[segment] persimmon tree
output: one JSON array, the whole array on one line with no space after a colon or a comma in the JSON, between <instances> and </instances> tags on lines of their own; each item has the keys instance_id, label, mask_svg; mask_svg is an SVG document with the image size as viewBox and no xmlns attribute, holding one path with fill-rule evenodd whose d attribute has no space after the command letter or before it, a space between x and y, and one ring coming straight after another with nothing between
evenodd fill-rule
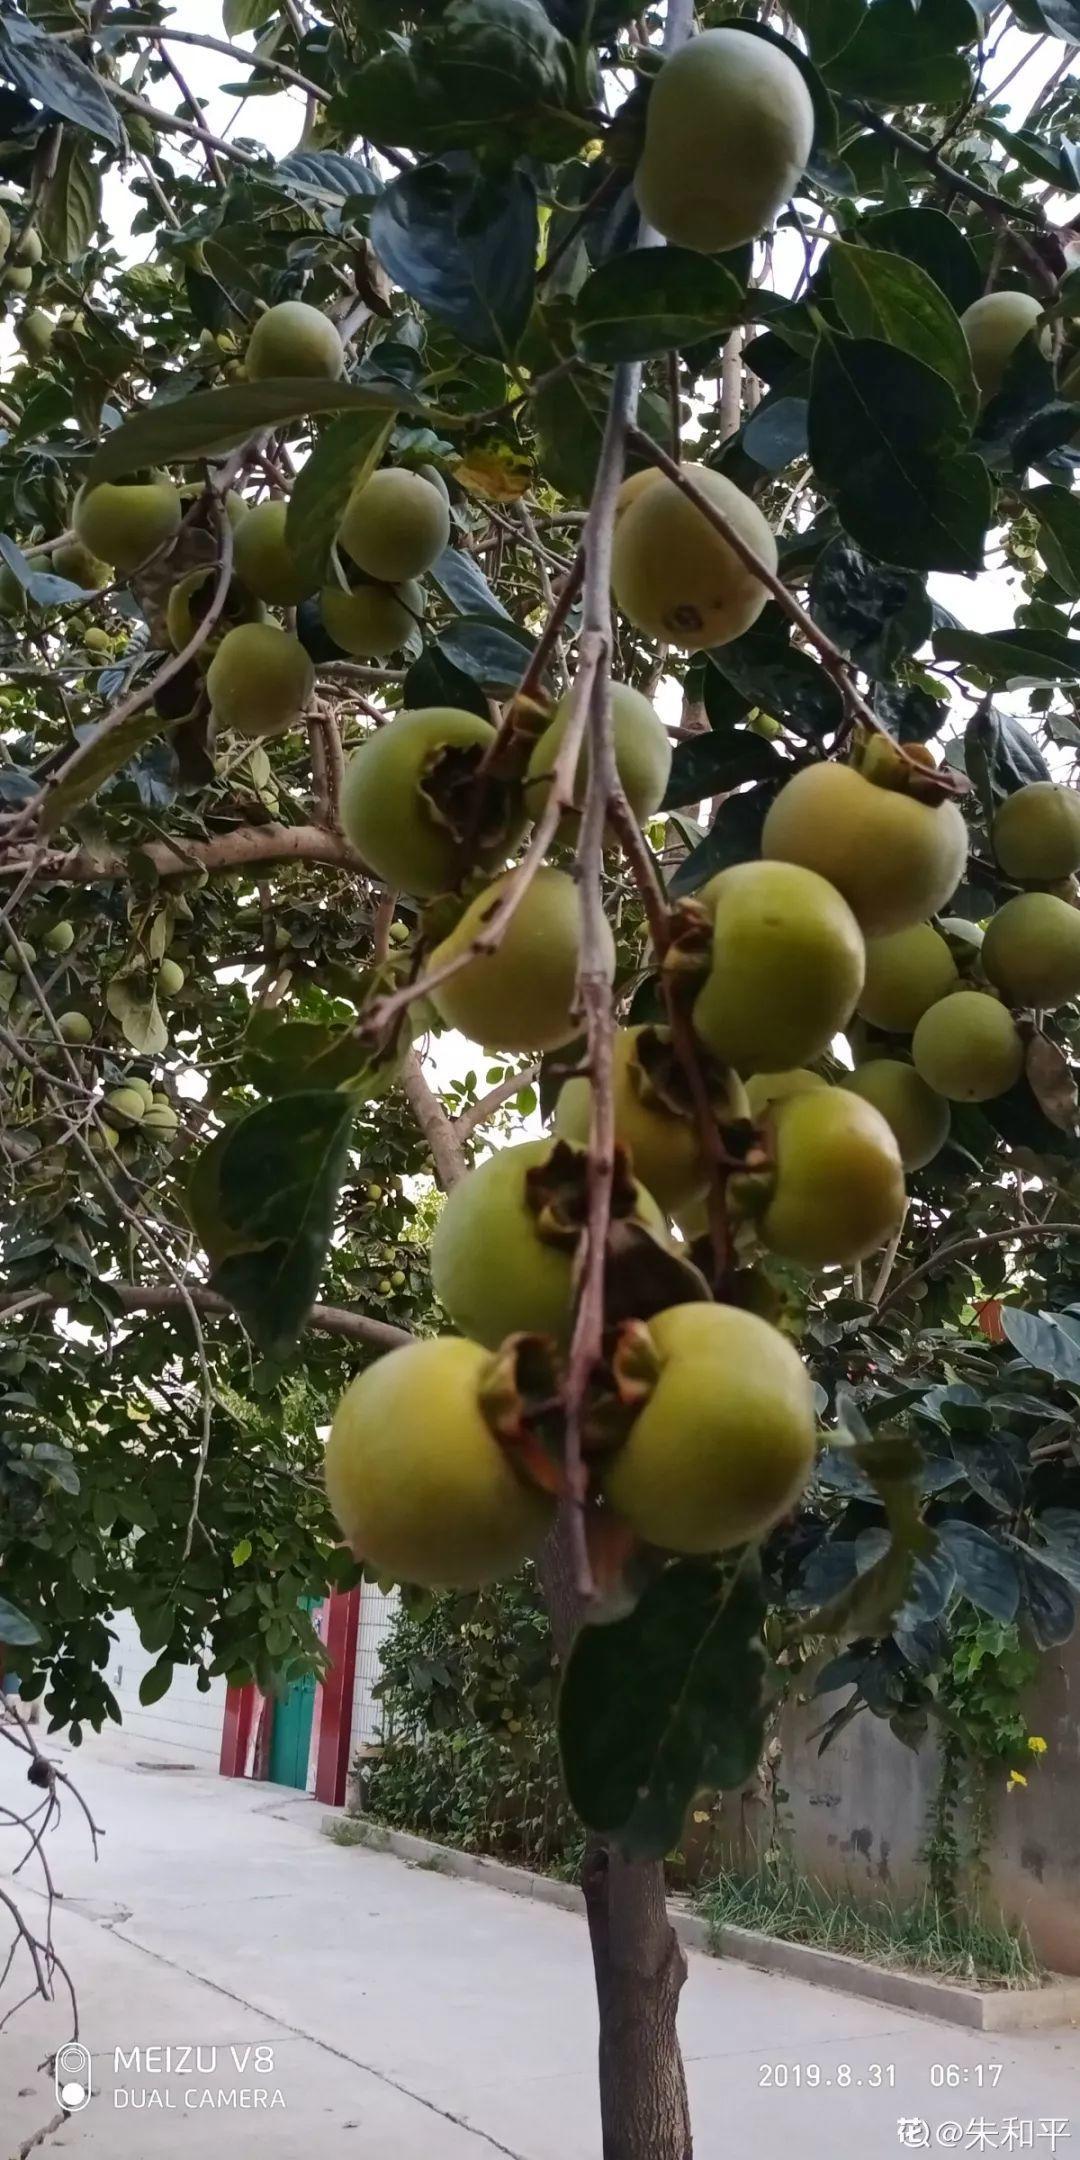
<instances>
[{"instance_id":1,"label":"persimmon tree","mask_svg":"<svg viewBox=\"0 0 1080 2160\"><path fill-rule=\"evenodd\" d=\"M57 1730L118 1714L103 1678L112 1613L130 1605L156 1658L143 1699L165 1692L178 1662L268 1685L319 1657L299 1598L360 1573L468 1588L537 1551L560 1662L563 1770L590 1837L583 1877L597 1983L607 2160L685 2160L692 2137L675 2021L685 1966L665 1914L662 1864L695 1791L752 1773L780 1666L805 1668L917 1736L962 1602L1063 1641L1080 1584L1075 1321L1079 799L1073 790L1080 516L1071 488L1080 411L1068 203L1076 188L1072 0L978 13L964 0L805 0L783 16L590 0L226 1L221 30L175 26L162 6L0 5L5 375L0 409L4 1158L0 1640ZM224 133L209 124L186 73L194 49L216 55L241 108ZM262 98L295 100L297 147L274 158L257 123ZM967 578L980 629L943 607L939 577ZM455 1025L467 1039L454 1080L426 1054ZM135 202L129 246L109 232L118 186ZM1039 45L1025 110L1004 93ZM830 1441L802 1504L818 1414Z\"/></svg>"}]
</instances>

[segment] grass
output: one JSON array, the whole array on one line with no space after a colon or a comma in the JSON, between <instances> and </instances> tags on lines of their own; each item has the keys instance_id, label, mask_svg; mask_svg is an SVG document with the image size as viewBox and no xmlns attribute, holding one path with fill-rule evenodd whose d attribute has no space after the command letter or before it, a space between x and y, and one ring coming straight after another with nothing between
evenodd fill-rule
<instances>
[{"instance_id":1,"label":"grass","mask_svg":"<svg viewBox=\"0 0 1080 2160\"><path fill-rule=\"evenodd\" d=\"M708 1925L713 1949L722 1951L721 1929L732 1925L785 1940L858 1957L881 1966L898 1967L968 1984L1011 1989L1039 1986L1044 1974L1024 1929L1011 1930L1003 1920L947 1910L929 1893L906 1904L882 1898L863 1901L788 1871L774 1871L747 1878L728 1874L699 1890L695 1903Z\"/></svg>"}]
</instances>

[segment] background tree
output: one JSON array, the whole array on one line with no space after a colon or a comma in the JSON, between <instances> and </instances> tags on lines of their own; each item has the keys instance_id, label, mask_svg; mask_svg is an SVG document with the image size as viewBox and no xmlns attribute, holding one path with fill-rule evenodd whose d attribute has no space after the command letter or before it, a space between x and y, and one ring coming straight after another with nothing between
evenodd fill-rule
<instances>
[{"instance_id":1,"label":"background tree","mask_svg":"<svg viewBox=\"0 0 1080 2160\"><path fill-rule=\"evenodd\" d=\"M3 387L0 510L7 647L0 770L6 1171L0 1634L57 1729L117 1714L104 1680L110 1613L130 1604L157 1659L143 1695L164 1692L177 1661L265 1683L318 1657L298 1597L356 1574L321 1500L319 1429L356 1364L430 1329L428 1172L458 1190L479 1133L535 1106L537 981L524 974L522 1041L440 1092L412 1043L461 997L469 948L444 888L476 892L536 818L489 934L512 954L515 913L572 865L581 897L580 1044L541 1061L542 1107L575 1061L590 1075L575 1328L562 1393L561 1526L542 1563L565 1687L563 1762L591 1836L584 1872L600 2005L605 2154L680 2160L692 2143L674 2024L683 1965L664 1913L662 1859L697 1784L737 1782L753 1764L763 1718L762 1597L751 1568L630 1553L587 1508L582 1444L608 1324L705 1294L765 1306L812 1358L833 1443L805 1511L773 1536L763 1563L790 1655L834 1636L846 1645L827 1677L911 1731L927 1710L959 1600L1056 1642L1072 1627L1080 1557L1071 1273L1078 1245L1071 996L1007 997L1002 1091L953 1110L949 1142L908 1176L908 1209L882 1256L831 1272L735 1250L729 1195L759 1132L703 1056L684 993L707 963L707 923L686 904L715 874L758 856L764 820L786 782L836 769L852 745L907 789L930 741L943 762L923 790L963 802L973 853L951 908L952 981L972 974L974 925L1045 871L988 834L1002 799L1069 771L1076 727L1075 282L1061 219L1076 183L1069 5L978 14L963 0L883 0L737 21L791 123L781 146L688 205L687 181L715 177L723 135L706 109L698 156L687 155L692 112L645 115L663 54L733 19L725 9L462 0L435 7L227 0L222 32L175 28L158 7L0 6L6 318L18 346ZM709 1167L708 1235L672 1254L626 1224L613 1144L613 1015L672 1029L680 1114ZM419 860L404 810L356 841L346 761L395 710L446 707L501 726L482 762L459 725L434 798L453 862ZM612 681L658 696L676 743L662 812L624 760ZM676 489L670 547L613 536L623 474L657 466ZM419 561L353 511L365 481L424 484ZM210 130L184 74L192 46L218 55L244 103L225 134ZM289 86L305 100L300 146L273 160L250 105ZM716 621L697 575L721 544L750 614ZM533 744L571 680L550 786L541 763L513 816ZM939 576L983 579L978 630L942 607ZM1042 88L1020 113L1000 93L1038 47ZM128 249L108 229L118 174L138 202ZM629 1608L619 1624L576 1632L599 1594ZM897 1051L897 1030L861 1019L855 1049ZM865 847L854 882L883 877L890 853ZM588 790L574 803L578 747L589 741Z\"/></svg>"}]
</instances>

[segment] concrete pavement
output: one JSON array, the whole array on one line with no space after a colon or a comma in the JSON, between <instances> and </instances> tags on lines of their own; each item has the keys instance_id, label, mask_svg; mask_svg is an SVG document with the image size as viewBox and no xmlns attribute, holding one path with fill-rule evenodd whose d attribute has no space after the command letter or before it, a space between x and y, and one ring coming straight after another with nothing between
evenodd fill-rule
<instances>
[{"instance_id":1,"label":"concrete pavement","mask_svg":"<svg viewBox=\"0 0 1080 2160\"><path fill-rule=\"evenodd\" d=\"M321 1809L283 1788L232 1783L174 1767L143 1744L110 1737L63 1756L107 1833L96 1869L75 1811L69 1807L49 1855L63 1897L55 1936L79 1986L84 2037L94 2056L95 2098L37 2149L126 2160L336 2160L599 2160L594 2008L586 1931L577 1917L320 1837ZM1080 2033L988 2037L693 1954L680 2018L695 2117L697 2160L832 2160L849 2150L866 2160L901 2150L900 2118L916 2122L916 2149L1018 2151L1080 2160ZM56 2111L41 2059L69 2035L67 2018L33 2003L0 2032L0 2160L8 2160ZM0 1750L0 1806L21 1804L21 1764L10 1749ZM41 1915L40 1897L27 1870L13 1887ZM7 1833L0 1862L13 1864L14 1833Z\"/></svg>"}]
</instances>

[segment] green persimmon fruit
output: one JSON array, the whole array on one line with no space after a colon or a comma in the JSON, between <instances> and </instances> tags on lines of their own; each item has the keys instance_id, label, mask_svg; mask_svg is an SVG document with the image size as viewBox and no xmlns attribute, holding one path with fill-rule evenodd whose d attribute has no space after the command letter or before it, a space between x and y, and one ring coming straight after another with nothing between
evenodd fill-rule
<instances>
[{"instance_id":1,"label":"green persimmon fruit","mask_svg":"<svg viewBox=\"0 0 1080 2160\"><path fill-rule=\"evenodd\" d=\"M80 488L72 511L75 535L91 553L125 575L134 571L176 535L182 519L182 502L178 491L169 479L146 482L100 483Z\"/></svg>"},{"instance_id":2,"label":"green persimmon fruit","mask_svg":"<svg viewBox=\"0 0 1080 2160\"><path fill-rule=\"evenodd\" d=\"M970 352L973 373L983 402L989 401L999 390L1012 355L1025 337L1034 330L1043 312L1043 304L1030 294L1016 290L1001 290L984 295L971 304L961 315L960 320ZM1044 324L1039 334L1040 349L1047 354L1050 350L1048 326Z\"/></svg>"},{"instance_id":3,"label":"green persimmon fruit","mask_svg":"<svg viewBox=\"0 0 1080 2160\"><path fill-rule=\"evenodd\" d=\"M783 786L766 815L762 839L763 855L817 871L843 893L866 935L881 936L925 920L946 903L960 881L967 858L967 830L959 809L949 800L928 804L903 791L876 783L851 767L823 761L803 769Z\"/></svg>"},{"instance_id":4,"label":"green persimmon fruit","mask_svg":"<svg viewBox=\"0 0 1080 2160\"><path fill-rule=\"evenodd\" d=\"M111 1091L105 1098L107 1107L113 1114L113 1120L122 1129L127 1125L141 1122L146 1112L146 1104L142 1091L131 1085L123 1085Z\"/></svg>"},{"instance_id":5,"label":"green persimmon fruit","mask_svg":"<svg viewBox=\"0 0 1080 2160\"><path fill-rule=\"evenodd\" d=\"M432 990L432 1000L442 1020L488 1050L551 1050L571 1040L581 1026L574 1012L581 937L580 897L574 880L564 872L542 868L532 879L492 952L473 954L458 973ZM432 970L465 952L485 927L505 897L513 872L490 885L469 904L455 928L431 955ZM613 965L615 945L605 922L604 939Z\"/></svg>"},{"instance_id":6,"label":"green persimmon fruit","mask_svg":"<svg viewBox=\"0 0 1080 2160\"><path fill-rule=\"evenodd\" d=\"M283 732L295 724L306 709L314 689L314 669L308 654L295 636L270 623L241 624L228 632L216 652L206 678L212 707L218 725L252 737Z\"/></svg>"},{"instance_id":7,"label":"green persimmon fruit","mask_svg":"<svg viewBox=\"0 0 1080 2160\"><path fill-rule=\"evenodd\" d=\"M467 846L436 799L440 772L466 779L470 768L496 740L491 724L475 714L446 706L405 712L370 733L348 762L341 791L341 816L344 833L370 870L388 887L426 898L452 888L469 869L493 869L506 859L525 823L518 790L501 792L501 803L488 820L480 803L475 838ZM468 805L463 791L457 814L464 819ZM426 791L429 780L436 794Z\"/></svg>"},{"instance_id":8,"label":"green persimmon fruit","mask_svg":"<svg viewBox=\"0 0 1080 2160\"><path fill-rule=\"evenodd\" d=\"M409 581L399 588L375 583L359 584L349 590L336 586L324 586L320 598L320 610L326 632L344 652L362 659L380 659L402 649L424 615L424 594L420 583Z\"/></svg>"},{"instance_id":9,"label":"green persimmon fruit","mask_svg":"<svg viewBox=\"0 0 1080 2160\"><path fill-rule=\"evenodd\" d=\"M1080 791L1048 781L1037 781L1021 788L1003 800L993 819L991 838L995 859L1006 876L1019 883L1050 884L1080 871Z\"/></svg>"},{"instance_id":10,"label":"green persimmon fruit","mask_svg":"<svg viewBox=\"0 0 1080 2160\"><path fill-rule=\"evenodd\" d=\"M85 590L99 590L111 582L112 572L110 564L95 554L79 540L70 540L53 550L51 567L55 574L80 586Z\"/></svg>"},{"instance_id":11,"label":"green persimmon fruit","mask_svg":"<svg viewBox=\"0 0 1080 2160\"><path fill-rule=\"evenodd\" d=\"M1024 1045L1009 1011L994 996L975 990L958 990L932 1006L919 1023L913 1035L912 1052L915 1067L930 1087L949 1100L975 1102L990 1100L1008 1090L1020 1077L1024 1064Z\"/></svg>"},{"instance_id":12,"label":"green persimmon fruit","mask_svg":"<svg viewBox=\"0 0 1080 2160\"><path fill-rule=\"evenodd\" d=\"M241 583L261 601L283 607L295 606L314 591L316 582L303 574L288 543L286 531L287 507L286 502L274 499L262 502L247 511L236 527L234 542L234 569Z\"/></svg>"},{"instance_id":13,"label":"green persimmon fruit","mask_svg":"<svg viewBox=\"0 0 1080 2160\"><path fill-rule=\"evenodd\" d=\"M174 1108L170 1105L154 1104L145 1113L140 1131L157 1136L159 1140L165 1141L174 1137L179 1129L179 1118Z\"/></svg>"},{"instance_id":14,"label":"green persimmon fruit","mask_svg":"<svg viewBox=\"0 0 1080 2160\"><path fill-rule=\"evenodd\" d=\"M958 985L959 971L945 938L929 922L920 922L900 931L866 940L866 978L857 1009L860 1016L876 1028L889 1032L910 1034L926 1010Z\"/></svg>"},{"instance_id":15,"label":"green persimmon fruit","mask_svg":"<svg viewBox=\"0 0 1080 2160\"><path fill-rule=\"evenodd\" d=\"M455 1327L494 1350L510 1335L524 1332L548 1335L562 1348L568 1343L573 1323L576 1238L553 1221L550 1210L530 1202L530 1175L547 1165L557 1142L546 1137L501 1148L457 1183L445 1201L432 1240L430 1259L432 1287ZM636 1190L636 1217L654 1231L663 1233L663 1218L653 1197L639 1185Z\"/></svg>"},{"instance_id":16,"label":"green persimmon fruit","mask_svg":"<svg viewBox=\"0 0 1080 2160\"><path fill-rule=\"evenodd\" d=\"M842 1084L875 1107L883 1116L894 1134L906 1172L922 1168L937 1155L949 1135L950 1115L947 1102L929 1087L913 1066L896 1059L873 1058L858 1067Z\"/></svg>"},{"instance_id":17,"label":"green persimmon fruit","mask_svg":"<svg viewBox=\"0 0 1080 2160\"><path fill-rule=\"evenodd\" d=\"M804 1066L776 1071L760 1071L747 1078L746 1092L749 1114L754 1119L760 1118L772 1103L781 1101L792 1095L814 1089L824 1089L830 1084L821 1076Z\"/></svg>"},{"instance_id":18,"label":"green persimmon fruit","mask_svg":"<svg viewBox=\"0 0 1080 2160\"><path fill-rule=\"evenodd\" d=\"M202 565L182 576L170 590L166 611L166 627L173 649L178 652L186 648L194 636L214 597L218 585L219 571L216 565ZM241 622L262 619L262 606L236 581L230 581L224 607L196 656L198 664L206 664L229 628Z\"/></svg>"},{"instance_id":19,"label":"green persimmon fruit","mask_svg":"<svg viewBox=\"0 0 1080 2160\"><path fill-rule=\"evenodd\" d=\"M247 345L244 363L248 379L253 383L272 378L304 378L337 380L343 372L344 348L336 326L319 310L301 301L286 301L269 308L256 322Z\"/></svg>"},{"instance_id":20,"label":"green persimmon fruit","mask_svg":"<svg viewBox=\"0 0 1080 2160\"><path fill-rule=\"evenodd\" d=\"M519 1477L491 1428L480 1397L492 1364L488 1353L475 1342L448 1337L412 1343L376 1360L352 1382L338 1405L326 1450L325 1475L330 1506L353 1552L387 1575L407 1583L473 1589L500 1576L514 1574L545 1537L554 1517L553 1501Z\"/></svg>"},{"instance_id":21,"label":"green persimmon fruit","mask_svg":"<svg viewBox=\"0 0 1080 2160\"><path fill-rule=\"evenodd\" d=\"M13 259L16 263L35 267L41 262L43 254L43 245L40 234L34 225L30 225L21 235L13 251Z\"/></svg>"},{"instance_id":22,"label":"green persimmon fruit","mask_svg":"<svg viewBox=\"0 0 1080 2160\"><path fill-rule=\"evenodd\" d=\"M749 630L769 599L768 589L692 502L665 475L655 475L626 498L615 525L612 550L612 589L617 606L634 626L650 637L692 651L724 644ZM699 463L685 463L682 473L732 526L768 569L775 572L778 558L775 539L759 508L731 481Z\"/></svg>"},{"instance_id":23,"label":"green persimmon fruit","mask_svg":"<svg viewBox=\"0 0 1080 2160\"><path fill-rule=\"evenodd\" d=\"M819 1054L850 1018L863 985L864 943L857 921L841 894L813 871L789 863L755 861L735 865L711 880L698 897L714 918L710 971L694 1004L694 1029L718 1060L745 1074L756 1069L787 1069Z\"/></svg>"},{"instance_id":24,"label":"green persimmon fruit","mask_svg":"<svg viewBox=\"0 0 1080 2160\"><path fill-rule=\"evenodd\" d=\"M93 1038L93 1028L90 1019L83 1013L72 1010L58 1016L57 1024L59 1032L65 1042L71 1045L79 1045L89 1043Z\"/></svg>"},{"instance_id":25,"label":"green persimmon fruit","mask_svg":"<svg viewBox=\"0 0 1080 2160\"><path fill-rule=\"evenodd\" d=\"M1007 901L988 923L982 950L984 972L1010 1005L1052 1010L1080 996L1080 910L1049 892L1028 892Z\"/></svg>"},{"instance_id":26,"label":"green persimmon fruit","mask_svg":"<svg viewBox=\"0 0 1080 2160\"><path fill-rule=\"evenodd\" d=\"M46 950L57 955L67 954L75 942L75 928L69 919L62 919L49 927L44 934L42 942Z\"/></svg>"},{"instance_id":27,"label":"green persimmon fruit","mask_svg":"<svg viewBox=\"0 0 1080 2160\"><path fill-rule=\"evenodd\" d=\"M642 1037L660 1032L639 1026L616 1029L613 1042L613 1093L616 1140L627 1149L634 1172L668 1215L679 1213L706 1190L709 1174L694 1116L670 1104L653 1083L639 1053ZM557 1135L584 1146L589 1141L591 1086L587 1076L573 1076L561 1087L553 1125ZM738 1082L734 1083L730 1112L732 1118L748 1115L745 1094Z\"/></svg>"},{"instance_id":28,"label":"green persimmon fruit","mask_svg":"<svg viewBox=\"0 0 1080 2160\"><path fill-rule=\"evenodd\" d=\"M157 976L157 987L165 996L175 996L183 989L186 979L184 967L169 955L161 960Z\"/></svg>"},{"instance_id":29,"label":"green persimmon fruit","mask_svg":"<svg viewBox=\"0 0 1080 2160\"><path fill-rule=\"evenodd\" d=\"M349 499L338 533L339 542L364 574L381 583L395 585L420 576L440 557L450 539L450 514L447 496L419 474L403 468L385 467L375 472Z\"/></svg>"},{"instance_id":30,"label":"green persimmon fruit","mask_svg":"<svg viewBox=\"0 0 1080 2160\"><path fill-rule=\"evenodd\" d=\"M31 267L12 262L0 273L0 288L10 291L22 293L29 290L33 281L33 271Z\"/></svg>"},{"instance_id":31,"label":"green persimmon fruit","mask_svg":"<svg viewBox=\"0 0 1080 2160\"><path fill-rule=\"evenodd\" d=\"M45 358L50 350L55 332L55 324L41 308L31 308L26 311L16 329L16 339L29 361L39 361Z\"/></svg>"},{"instance_id":32,"label":"green persimmon fruit","mask_svg":"<svg viewBox=\"0 0 1080 2160\"><path fill-rule=\"evenodd\" d=\"M641 213L669 242L711 255L757 239L774 221L797 187L811 153L815 126L813 104L801 70L784 51L732 24L697 35L666 61L653 82L646 111L645 142L633 183Z\"/></svg>"},{"instance_id":33,"label":"green persimmon fruit","mask_svg":"<svg viewBox=\"0 0 1080 2160\"><path fill-rule=\"evenodd\" d=\"M672 747L666 728L652 703L629 685L613 684L611 697L613 738L618 775L630 808L640 824L645 823L662 802L670 774ZM571 714L573 698L569 692L557 705L551 722L535 742L527 767L525 798L530 817L540 818L549 796L553 769ZM573 784L575 811L565 814L557 830L558 839L570 843L576 838L585 797L589 765L588 743L582 743Z\"/></svg>"},{"instance_id":34,"label":"green persimmon fruit","mask_svg":"<svg viewBox=\"0 0 1080 2160\"><path fill-rule=\"evenodd\" d=\"M776 1254L809 1267L852 1264L886 1242L901 1222L905 1203L903 1168L897 1141L880 1110L845 1088L798 1092L774 1104L769 1112L774 1158L772 1191L758 1222L764 1244ZM732 1181L733 1199L740 1206L739 1178ZM744 1195L754 1207L755 1194Z\"/></svg>"},{"instance_id":35,"label":"green persimmon fruit","mask_svg":"<svg viewBox=\"0 0 1080 2160\"><path fill-rule=\"evenodd\" d=\"M759 1539L795 1505L810 1475L815 1453L815 1415L810 1378L793 1344L757 1314L728 1305L705 1303L669 1307L646 1322L647 1334L659 1367L652 1392L602 1474L606 1500L642 1539L662 1548L689 1553L720 1551Z\"/></svg>"}]
</instances>

